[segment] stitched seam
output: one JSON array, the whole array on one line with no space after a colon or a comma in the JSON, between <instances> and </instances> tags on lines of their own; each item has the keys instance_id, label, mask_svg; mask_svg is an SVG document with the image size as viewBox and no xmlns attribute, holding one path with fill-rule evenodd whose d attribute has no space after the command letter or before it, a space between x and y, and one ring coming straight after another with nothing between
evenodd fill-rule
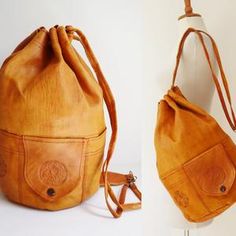
<instances>
[{"instance_id":1,"label":"stitched seam","mask_svg":"<svg viewBox=\"0 0 236 236\"><path fill-rule=\"evenodd\" d=\"M32 182L30 177L28 177L28 148L29 150L28 144L28 140L25 140L24 144L25 146L24 151L25 149L25 157L24 170L24 174L26 181L26 182L33 191L35 193L41 198L45 200L45 197L41 195L40 191L38 189L36 185ZM80 152L81 159L79 169L79 171L81 171L83 160L84 157L85 159L84 151L85 153L85 147L84 143L88 142L86 140L82 140L81 143L83 143L82 145L81 154ZM77 180L70 190L60 197L64 197L73 191L79 184L78 184L80 181L80 177L78 174ZM46 198L47 201L51 201L49 200ZM82 182L82 179L81 180Z\"/></svg>"},{"instance_id":2,"label":"stitched seam","mask_svg":"<svg viewBox=\"0 0 236 236\"><path fill-rule=\"evenodd\" d=\"M22 161L20 157L21 156L19 152L20 148L20 140L21 142L20 138L17 143L18 153L17 157L18 161L17 159L18 165L18 199L21 204L22 202L22 180L23 182L22 176L22 172L23 172L22 168L23 164L22 166Z\"/></svg>"},{"instance_id":3,"label":"stitched seam","mask_svg":"<svg viewBox=\"0 0 236 236\"><path fill-rule=\"evenodd\" d=\"M164 180L168 178L170 178L168 177L174 174L179 171L181 171L182 167L178 167L173 170L169 171L165 174L160 176L160 178Z\"/></svg>"},{"instance_id":4,"label":"stitched seam","mask_svg":"<svg viewBox=\"0 0 236 236\"><path fill-rule=\"evenodd\" d=\"M181 166L175 168L169 171L168 171L164 174L160 175L160 178L163 179L164 179L175 173L175 172L180 170L183 168L181 167L187 164L187 163L191 161L195 158L199 156L201 154L202 154L208 150L221 143L224 146L222 143L223 142L228 139L228 137L224 137L215 144L209 147L208 149L203 151L203 152L196 155L195 156L190 158L191 159L187 161L182 164L181 165Z\"/></svg>"},{"instance_id":5,"label":"stitched seam","mask_svg":"<svg viewBox=\"0 0 236 236\"><path fill-rule=\"evenodd\" d=\"M27 169L26 171L28 162L27 158L28 156L27 152L28 154L27 149L27 143L25 141L23 136L23 142L24 156L24 161L23 174L26 184L29 185L30 189L31 187L32 186L28 183L27 178Z\"/></svg>"},{"instance_id":6,"label":"stitched seam","mask_svg":"<svg viewBox=\"0 0 236 236\"><path fill-rule=\"evenodd\" d=\"M104 150L104 145L103 147L96 150L97 151L86 152L85 155L87 156L91 156L89 155L94 156L92 155L98 154Z\"/></svg>"},{"instance_id":7,"label":"stitched seam","mask_svg":"<svg viewBox=\"0 0 236 236\"><path fill-rule=\"evenodd\" d=\"M33 141L38 142L50 142L63 143L78 142L84 140L90 140L94 142L96 142L100 140L105 134L104 132L98 136L94 137L77 137L79 138L71 137L40 137L34 136L36 137L31 137L24 135L23 135L25 140Z\"/></svg>"},{"instance_id":8,"label":"stitched seam","mask_svg":"<svg viewBox=\"0 0 236 236\"><path fill-rule=\"evenodd\" d=\"M196 186L195 185L192 181L190 177L188 175L184 168L182 168L184 173L185 173L186 176L189 182L192 183L192 187L194 190L196 194L199 198L204 206L208 211L209 212L211 213L212 212L208 207L203 200L203 199L200 194L197 190Z\"/></svg>"},{"instance_id":9,"label":"stitched seam","mask_svg":"<svg viewBox=\"0 0 236 236\"><path fill-rule=\"evenodd\" d=\"M232 202L229 204L225 204L225 205L221 207L216 209L217 210L213 211L218 213L214 214L213 212L210 212L210 214L207 214L202 217L198 218L196 219L200 221L201 221L205 219L207 217L212 216L210 215L216 216L222 213L222 211L218 212L218 211L225 208L225 210L231 206L232 206L233 203Z\"/></svg>"},{"instance_id":10,"label":"stitched seam","mask_svg":"<svg viewBox=\"0 0 236 236\"><path fill-rule=\"evenodd\" d=\"M77 140L71 141L73 140L69 141L71 140L67 141L52 141L54 140L50 141L42 140L37 140L25 138L25 135L24 138L26 141L38 142L41 143L77 143L81 142L82 143L84 139L82 138Z\"/></svg>"},{"instance_id":11,"label":"stitched seam","mask_svg":"<svg viewBox=\"0 0 236 236\"><path fill-rule=\"evenodd\" d=\"M29 149L27 140L24 140L24 144L25 156L24 169L24 173L23 171L24 175L25 181L29 187L31 191L34 191L32 192L38 196L36 197L39 197L45 201L46 199L49 203L50 202L49 200L44 198L44 196L42 196L40 191L38 189L36 185L32 182L30 177L28 177L28 149ZM22 138L24 139L24 137Z\"/></svg>"},{"instance_id":12,"label":"stitched seam","mask_svg":"<svg viewBox=\"0 0 236 236\"><path fill-rule=\"evenodd\" d=\"M87 157L89 156L85 155L84 164L84 170L82 186L82 196L81 201L84 201L85 199L85 193L87 182L87 175L85 170L87 167L87 160L88 158ZM87 142L87 147L89 144L89 139Z\"/></svg>"},{"instance_id":13,"label":"stitched seam","mask_svg":"<svg viewBox=\"0 0 236 236\"><path fill-rule=\"evenodd\" d=\"M199 192L198 192L196 187L195 185L183 167L183 170L188 179L192 184L195 191L203 204L210 213L211 214L212 214L212 210L209 209L211 208L208 208L202 197ZM228 155L228 154L225 149L224 145L222 143L223 140L225 140L225 138L221 140L222 141L213 146L208 149L209 151L214 147L218 145L222 145L223 148L226 153L228 159L232 162L231 158ZM227 204L222 207L218 208L215 210L213 211L217 211L218 209L225 208L223 207L228 205ZM202 154L199 154L199 155L194 158L196 158L200 155ZM202 153L207 153L207 151L206 151ZM193 160L192 158L191 162ZM233 163L232 164L234 167Z\"/></svg>"},{"instance_id":14,"label":"stitched seam","mask_svg":"<svg viewBox=\"0 0 236 236\"><path fill-rule=\"evenodd\" d=\"M185 167L186 166L191 166L192 164L192 160L193 162L195 158L196 159L198 159L200 155L207 154L209 152L215 147L220 145L223 149L226 155L227 156L223 158L225 158L230 162L234 169L235 172L235 167L233 162L232 160L225 149L224 145L222 143L218 143L218 144L211 148L207 151L201 154L194 158L194 159L190 160L190 163L186 163ZM208 192L202 189L201 188L201 192L205 193L203 194L208 194ZM224 194L227 194L230 190L232 186L231 184L230 189ZM204 156L200 157L203 158L204 158ZM187 176L187 171L186 174Z\"/></svg>"},{"instance_id":15,"label":"stitched seam","mask_svg":"<svg viewBox=\"0 0 236 236\"><path fill-rule=\"evenodd\" d=\"M105 133L106 129L96 137L86 138L82 138L71 140L61 141L63 140L55 140L56 138L50 138L54 140L39 140L22 135L17 135L9 133L7 133L4 131L0 130L0 134L4 136L9 137L12 139L16 139L17 141L17 151L12 151L12 149L9 149L1 145L0 146L2 148L7 152L12 153L17 153L18 161L18 197L20 202L22 202L22 182L25 181L26 183L33 191L34 192L41 197L40 193L38 192L37 188L33 187L34 185L28 177L27 171L28 163L28 153L27 149L28 145L27 141L30 141L42 143L83 143L83 147L81 151L81 156L80 171L82 171L81 188L82 186L81 194L81 198L80 202L84 200L85 196L85 187L87 184L87 176L85 170L87 159L86 157L96 155L104 150L104 146L95 151L90 152L86 153L87 144L96 142L102 139L105 135ZM20 143L21 143L23 147L23 151L20 151ZM71 189L71 191L67 193L67 194L74 190L76 186L75 184L75 187ZM21 154L23 155L23 159L21 161ZM42 139L46 138L42 137Z\"/></svg>"},{"instance_id":16,"label":"stitched seam","mask_svg":"<svg viewBox=\"0 0 236 236\"><path fill-rule=\"evenodd\" d=\"M9 148L3 147L5 146L0 145L0 149L1 149L5 152L10 153L14 153L14 154L18 153L22 154L24 153L19 150L12 150Z\"/></svg>"},{"instance_id":17,"label":"stitched seam","mask_svg":"<svg viewBox=\"0 0 236 236\"><path fill-rule=\"evenodd\" d=\"M27 170L28 164L28 143L26 142L25 141L23 136L24 153L25 151L24 159L23 176L24 174L25 181L29 187L33 192L34 193L40 196L41 197L40 193L37 189L36 187L36 189L32 186L34 186L30 179L31 178L28 178Z\"/></svg>"},{"instance_id":18,"label":"stitched seam","mask_svg":"<svg viewBox=\"0 0 236 236\"><path fill-rule=\"evenodd\" d=\"M11 133L6 132L8 131L0 130L1 135L7 136L11 138L13 138L14 135L14 138L21 139L21 135L19 135Z\"/></svg>"},{"instance_id":19,"label":"stitched seam","mask_svg":"<svg viewBox=\"0 0 236 236\"><path fill-rule=\"evenodd\" d=\"M12 133L4 130L0 129L0 134L3 135L7 136L11 138L14 138L21 139L23 135L26 138L24 139L29 139L29 140L33 139L33 140L38 138L47 139L74 139L76 142L76 139L89 139L94 141L99 140L102 136L106 134L106 132L107 128L105 127L102 132L89 135L85 136L77 137L58 137L40 136L36 136L24 135Z\"/></svg>"},{"instance_id":20,"label":"stitched seam","mask_svg":"<svg viewBox=\"0 0 236 236\"><path fill-rule=\"evenodd\" d=\"M85 155L85 151L87 144L87 140L83 140L82 151L81 149L80 155L81 159L79 169L79 176L77 178L76 184L74 184L74 185L69 192L68 191L65 195L61 196L64 197L69 194L74 190L75 190L76 187L82 187L82 186L83 184L83 175L82 173L82 177L80 181L80 174L82 170L84 174L84 167ZM83 194L83 188L82 188L81 193L81 198L78 202L78 204L81 202Z\"/></svg>"}]
</instances>

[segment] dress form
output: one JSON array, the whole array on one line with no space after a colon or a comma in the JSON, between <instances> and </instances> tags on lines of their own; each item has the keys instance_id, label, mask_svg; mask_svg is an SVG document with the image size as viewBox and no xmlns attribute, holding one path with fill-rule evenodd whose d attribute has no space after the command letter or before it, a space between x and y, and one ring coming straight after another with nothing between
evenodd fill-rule
<instances>
[{"instance_id":1,"label":"dress form","mask_svg":"<svg viewBox=\"0 0 236 236\"><path fill-rule=\"evenodd\" d=\"M204 109L209 112L211 106L215 88L213 81L211 72L208 64L201 44L197 35L191 34L186 40L183 51L179 68L177 75L176 85L178 85L186 98L190 101L198 105ZM205 26L203 18L198 14L192 12L190 1L185 0L185 15L181 16L178 21L179 31L179 42L182 37L185 31L189 28L193 28L207 32L206 26ZM174 203L169 203L167 207L169 214L169 218L170 224L173 228L177 229L185 229L185 233L190 229L198 228L207 225L209 225L212 221L197 224L188 222L182 215L178 208L176 207ZM217 75L218 69L214 55L211 43L207 37L203 36L214 70Z\"/></svg>"},{"instance_id":2,"label":"dress form","mask_svg":"<svg viewBox=\"0 0 236 236\"><path fill-rule=\"evenodd\" d=\"M214 92L214 85L211 72L208 64L201 44L197 35L191 34L186 41L183 51L181 62L178 73L177 83L188 100L198 105L204 109L209 112L211 105ZM181 38L185 31L189 28L193 28L201 30L207 32L207 30L202 17L200 16L193 16L191 17L185 17L179 20L178 24L179 28L179 38ZM218 70L214 56L214 53L209 39L204 35L204 40L209 53L210 58L213 65L214 70L217 74Z\"/></svg>"}]
</instances>

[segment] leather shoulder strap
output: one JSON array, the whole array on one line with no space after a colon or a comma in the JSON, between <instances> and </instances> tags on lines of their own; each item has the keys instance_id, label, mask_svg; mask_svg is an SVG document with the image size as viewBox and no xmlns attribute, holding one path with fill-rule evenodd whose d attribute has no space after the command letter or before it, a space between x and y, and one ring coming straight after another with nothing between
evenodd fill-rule
<instances>
[{"instance_id":1,"label":"leather shoulder strap","mask_svg":"<svg viewBox=\"0 0 236 236\"><path fill-rule=\"evenodd\" d=\"M112 132L108 148L107 155L102 168L101 185L104 186L105 198L107 206L113 216L116 218L120 217L123 211L128 210L132 210L141 208L141 192L139 191L134 183L135 179L132 174L125 175L114 173L108 172L108 169L110 161L111 160L115 145L117 136L117 119L115 101L109 86L102 72L98 62L86 38L82 32L78 29L68 26L66 29L72 39L73 32L77 33L78 36L73 36L73 38L81 42L90 63L97 77L98 82L102 89L105 102L108 110L111 126ZM131 190L140 201L136 203L125 203L125 199L126 193L128 189L132 189ZM110 185L121 185L119 184L123 184L123 185L119 199L115 195ZM116 206L117 207L114 211L109 201L109 197Z\"/></svg>"},{"instance_id":2,"label":"leather shoulder strap","mask_svg":"<svg viewBox=\"0 0 236 236\"><path fill-rule=\"evenodd\" d=\"M204 52L206 58L212 74L212 77L214 81L218 94L221 104L227 120L229 124L234 132L236 129L236 123L235 114L232 105L230 93L227 80L224 71L217 46L213 38L207 33L203 31L194 29L193 28L189 28L184 34L180 42L178 51L176 59L176 64L173 75L172 87L174 86L180 61L184 45L185 42L190 33L194 32L198 37L203 48ZM218 78L214 71L207 48L204 41L203 35L206 35L210 40L219 69L223 86L226 95L226 99L228 103L228 107L226 104L224 95Z\"/></svg>"}]
</instances>

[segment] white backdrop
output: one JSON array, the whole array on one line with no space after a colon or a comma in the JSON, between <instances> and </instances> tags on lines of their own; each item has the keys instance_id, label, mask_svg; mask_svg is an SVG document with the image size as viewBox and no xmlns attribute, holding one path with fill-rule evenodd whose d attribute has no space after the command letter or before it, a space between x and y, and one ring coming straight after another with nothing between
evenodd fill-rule
<instances>
[{"instance_id":1,"label":"white backdrop","mask_svg":"<svg viewBox=\"0 0 236 236\"><path fill-rule=\"evenodd\" d=\"M146 0L144 9L145 13L144 17L145 21L145 82L144 86L145 102L149 105L144 107L145 111L145 123L143 131L143 161L142 165L143 177L143 186L144 196L143 205L145 226L144 230L147 236L159 235L163 236L178 235L184 236L183 231L174 230L168 222L168 209L166 203L172 201L167 193L158 179L155 164L155 153L153 143L153 136L156 118L156 113L157 101L163 96L162 91L158 88L158 84L163 80L169 80L171 85L171 77L162 78L161 76L166 70L171 69L175 60L178 35L177 18L183 14L183 0L167 0L163 1L159 0ZM192 4L196 12L201 14L204 20L209 32L215 39L219 47L225 70L230 85L235 109L236 109L236 85L235 81L236 69L235 63L236 45L235 21L236 19L235 11L236 7L235 1L231 0L226 0L223 2L219 0L210 0L206 1L202 0L192 0ZM230 236L234 236L236 231L235 225L236 205L215 219L212 225L195 231L191 231L189 235L205 236L209 235L220 236L225 235ZM231 136L236 142L236 135L230 129L219 104L218 98L215 94L212 109L212 113L223 127ZM170 77L172 74L172 70L170 70Z\"/></svg>"},{"instance_id":2,"label":"white backdrop","mask_svg":"<svg viewBox=\"0 0 236 236\"><path fill-rule=\"evenodd\" d=\"M143 76L142 37L143 32L142 24L143 20L141 0L121 0L117 1L105 0L42 0L38 1L30 0L0 0L0 26L1 30L0 47L0 63L7 57L20 41L40 26L51 27L55 25L72 25L81 29L87 37L97 57L115 96L117 106L119 127L118 140L112 163L112 170L126 172L132 169L139 178L140 183L141 137L141 131L142 113L140 105L142 100L142 86L141 81ZM80 207L61 212L51 213L34 211L26 208L18 207L8 203L0 196L0 235L18 236L55 235L60 236L85 235L89 236L98 235L125 235L133 233L137 236L142 235L141 210L124 214L121 219L115 220L108 218L109 214L105 207L103 191L101 190L97 195ZM83 51L78 42L75 47Z\"/></svg>"}]
</instances>

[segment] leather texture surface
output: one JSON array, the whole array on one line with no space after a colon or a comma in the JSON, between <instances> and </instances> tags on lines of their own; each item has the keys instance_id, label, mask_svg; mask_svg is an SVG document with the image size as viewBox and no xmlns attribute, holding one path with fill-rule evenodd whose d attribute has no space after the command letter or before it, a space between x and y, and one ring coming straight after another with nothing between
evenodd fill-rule
<instances>
[{"instance_id":1,"label":"leather texture surface","mask_svg":"<svg viewBox=\"0 0 236 236\"><path fill-rule=\"evenodd\" d=\"M86 38L80 30L69 26L55 26L48 31L43 27L39 28L17 46L13 53L5 60L0 70L0 185L3 192L10 200L30 207L51 210L58 210L68 208L79 204L94 194L98 189L100 184L104 186L105 196L108 208L114 217L119 217L124 210L140 209L141 205L141 194L134 183L135 179L132 174L126 175L108 172L108 167L115 145L117 134L117 123L115 103L112 93ZM103 105L104 100L108 109L112 130L111 139L108 148L107 156L103 164L106 128ZM72 40L78 40L82 45L93 70L92 71L72 45ZM125 204L125 197L128 189L134 192L140 202ZM115 196L110 185L123 185L119 199ZM117 207L115 211L111 206L108 199L109 195Z\"/></svg>"},{"instance_id":2,"label":"leather texture surface","mask_svg":"<svg viewBox=\"0 0 236 236\"><path fill-rule=\"evenodd\" d=\"M180 43L174 75L172 87L160 102L158 106L157 123L155 134L155 144L157 156L157 166L160 178L178 207L180 208L184 215L189 221L198 222L202 222L210 219L219 214L229 207L235 202L236 196L235 165L236 167L236 147L229 136L224 132L215 119L202 109L185 98L178 87L174 85L177 71L181 56L185 40L191 32L196 34L201 42L209 65L212 71L213 79L215 83L224 112L229 123L233 130L235 130L235 116L232 108L230 95L226 79L215 42L209 35L204 32L190 28L185 33ZM205 34L210 38L220 70L225 90L227 95L227 99L224 98L218 79L214 73L202 35ZM225 100L229 102L229 106L225 105ZM230 107L232 115L227 111Z\"/></svg>"},{"instance_id":3,"label":"leather texture surface","mask_svg":"<svg viewBox=\"0 0 236 236\"><path fill-rule=\"evenodd\" d=\"M42 138L27 136L22 136L9 133L5 131L0 131L0 157L1 161L5 166L5 174L0 177L0 182L2 190L10 200L30 207L51 210L58 210L74 206L85 200L96 192L99 186L105 141L105 131L100 136L93 138L75 138L71 139L57 138ZM48 194L48 189L52 189L55 191L54 195Z\"/></svg>"}]
</instances>

